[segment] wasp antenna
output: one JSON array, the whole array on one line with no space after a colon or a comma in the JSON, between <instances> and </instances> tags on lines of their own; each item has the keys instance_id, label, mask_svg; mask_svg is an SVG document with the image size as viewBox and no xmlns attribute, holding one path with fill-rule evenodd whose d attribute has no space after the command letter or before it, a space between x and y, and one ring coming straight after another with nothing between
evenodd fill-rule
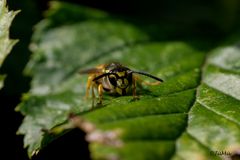
<instances>
[{"instance_id":1,"label":"wasp antenna","mask_svg":"<svg viewBox=\"0 0 240 160\"><path fill-rule=\"evenodd\" d=\"M146 76L147 76L161 82L163 82L163 80L157 77L145 72L139 71L132 71L132 73L140 74Z\"/></svg>"},{"instance_id":2,"label":"wasp antenna","mask_svg":"<svg viewBox=\"0 0 240 160\"><path fill-rule=\"evenodd\" d=\"M106 73L102 74L94 78L92 81L95 81L108 75L109 75L109 73Z\"/></svg>"}]
</instances>

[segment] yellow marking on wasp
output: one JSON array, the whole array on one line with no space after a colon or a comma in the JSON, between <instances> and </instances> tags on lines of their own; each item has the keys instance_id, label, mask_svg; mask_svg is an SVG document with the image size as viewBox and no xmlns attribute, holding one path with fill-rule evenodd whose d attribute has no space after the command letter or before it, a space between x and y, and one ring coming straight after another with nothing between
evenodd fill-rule
<instances>
[{"instance_id":1,"label":"yellow marking on wasp","mask_svg":"<svg viewBox=\"0 0 240 160\"><path fill-rule=\"evenodd\" d=\"M126 72L117 72L117 75L120 77L124 77Z\"/></svg>"},{"instance_id":2,"label":"yellow marking on wasp","mask_svg":"<svg viewBox=\"0 0 240 160\"><path fill-rule=\"evenodd\" d=\"M128 85L128 80L126 79L124 79L124 84L127 85Z\"/></svg>"},{"instance_id":3,"label":"yellow marking on wasp","mask_svg":"<svg viewBox=\"0 0 240 160\"><path fill-rule=\"evenodd\" d=\"M111 74L111 75L108 76L111 78L116 78L116 76Z\"/></svg>"},{"instance_id":4,"label":"yellow marking on wasp","mask_svg":"<svg viewBox=\"0 0 240 160\"><path fill-rule=\"evenodd\" d=\"M109 73L111 71L108 70L104 70L105 73Z\"/></svg>"},{"instance_id":5,"label":"yellow marking on wasp","mask_svg":"<svg viewBox=\"0 0 240 160\"><path fill-rule=\"evenodd\" d=\"M122 79L118 79L117 82L117 83L120 87L122 84Z\"/></svg>"},{"instance_id":6,"label":"yellow marking on wasp","mask_svg":"<svg viewBox=\"0 0 240 160\"><path fill-rule=\"evenodd\" d=\"M117 87L116 90L117 93L121 95L122 95L122 89L121 89Z\"/></svg>"}]
</instances>

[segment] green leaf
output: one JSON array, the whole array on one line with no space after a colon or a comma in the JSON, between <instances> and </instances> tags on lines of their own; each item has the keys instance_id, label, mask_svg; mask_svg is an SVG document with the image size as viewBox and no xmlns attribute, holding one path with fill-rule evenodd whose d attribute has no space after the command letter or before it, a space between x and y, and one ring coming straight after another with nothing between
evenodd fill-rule
<instances>
[{"instance_id":1,"label":"green leaf","mask_svg":"<svg viewBox=\"0 0 240 160\"><path fill-rule=\"evenodd\" d=\"M18 12L19 11L8 11L8 9L6 5L6 0L2 0L0 3L0 68L5 58L9 53L11 50L13 46L17 41L15 40L10 40L9 37L9 29L12 21L15 16ZM5 75L0 75L0 89L2 88Z\"/></svg>"},{"instance_id":2,"label":"green leaf","mask_svg":"<svg viewBox=\"0 0 240 160\"><path fill-rule=\"evenodd\" d=\"M90 144L91 156L95 159L185 159L221 159L221 155L211 154L215 151L227 151L233 153L240 149L239 109L240 92L237 90L240 86L240 51L238 46L231 46L218 48L209 53L204 53L183 42L152 42L150 36L136 26L116 19L99 12L93 14L85 18L87 10L83 12L75 6L58 3L54 3L50 15L37 26L33 41L31 46L34 53L26 69L26 73L31 74L33 78L30 91L23 96L23 101L17 108L25 117L17 133L25 135L24 144L28 151L30 157L54 140L42 131L54 128L61 132L61 128L56 127L62 124L71 126L73 122L67 122L71 113L80 114L77 124L82 129L87 132L87 139ZM78 70L95 66L110 61L118 61L135 70L144 70L165 80L163 84L155 86L146 86L138 87L137 92L140 97L139 101L132 101L132 96L115 97L104 93L103 107L91 109L91 99L84 100L87 76L78 74ZM59 17L57 25L54 25L57 15L63 10L68 15L79 13L79 20L71 21L71 23L63 23L67 19ZM85 122L94 128L89 130L82 127ZM141 78L146 81L152 80L146 77ZM69 8L74 7L74 12ZM42 25L48 23L53 25ZM56 135L56 138L62 138Z\"/></svg>"},{"instance_id":3,"label":"green leaf","mask_svg":"<svg viewBox=\"0 0 240 160\"><path fill-rule=\"evenodd\" d=\"M237 46L222 47L214 50L209 56L203 70L202 81L201 85L198 88L196 101L189 113L189 118L188 127L183 136L179 139L177 148L178 150L177 155L184 159L195 157L201 157L208 160L209 151L225 151L233 154L239 151L240 143L240 127L239 129L240 121L239 117L240 105L240 96L239 92L240 78L239 72L240 52L239 47ZM214 155L215 159L220 159L224 157L224 155Z\"/></svg>"}]
</instances>

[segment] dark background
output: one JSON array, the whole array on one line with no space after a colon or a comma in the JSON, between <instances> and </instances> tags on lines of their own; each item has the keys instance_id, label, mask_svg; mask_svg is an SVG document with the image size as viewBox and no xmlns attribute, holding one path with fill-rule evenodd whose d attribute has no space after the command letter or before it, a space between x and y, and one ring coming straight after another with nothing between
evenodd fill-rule
<instances>
[{"instance_id":1,"label":"dark background","mask_svg":"<svg viewBox=\"0 0 240 160\"><path fill-rule=\"evenodd\" d=\"M75 1L69 0L69 2L101 9L118 16L130 20L150 25L161 26L166 26L167 29L165 38L161 39L156 38L156 40L183 40L192 41L197 40L199 43L204 44L206 50L211 49L228 37L239 31L238 27L239 23L240 3L236 0L214 0L210 1L196 0L187 0L183 1L175 0L156 0L140 1L134 0L128 1L84 0ZM1 106L1 117L2 127L1 131L4 135L3 140L1 144L4 149L0 159L6 154L7 159L18 160L28 159L26 151L23 147L23 136L16 136L16 132L24 117L13 110L20 101L21 95L29 90L31 77L27 77L22 74L24 68L29 59L31 54L28 48L33 30L33 26L43 18L43 11L48 8L48 0L8 0L8 5L10 10L21 10L14 20L10 32L10 38L20 40L14 47L11 52L7 57L0 69L0 74L7 74L4 87L0 92ZM51 144L46 148L37 156L32 159L57 159L65 157L68 159L89 159L88 145L84 140L84 133L79 130L73 130L63 137Z\"/></svg>"}]
</instances>

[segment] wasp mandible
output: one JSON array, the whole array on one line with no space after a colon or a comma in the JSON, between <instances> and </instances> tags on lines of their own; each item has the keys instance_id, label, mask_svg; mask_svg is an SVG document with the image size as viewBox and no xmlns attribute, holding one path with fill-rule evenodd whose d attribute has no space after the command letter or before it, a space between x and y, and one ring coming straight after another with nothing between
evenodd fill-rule
<instances>
[{"instance_id":1,"label":"wasp mandible","mask_svg":"<svg viewBox=\"0 0 240 160\"><path fill-rule=\"evenodd\" d=\"M96 89L98 93L99 100L98 104L102 105L103 97L103 92L116 93L120 95L126 95L132 89L133 99L138 99L138 97L136 93L136 85L138 78L135 74L143 75L149 77L158 81L159 83L155 83L153 84L158 84L163 81L163 80L157 77L145 72L139 71L135 71L128 68L119 63L113 62L114 63L104 64L100 65L95 68L88 69L80 71L79 73L82 74L89 74L88 80L87 82L86 97L89 97L89 93L90 89L91 89L93 101L92 104L94 106L95 93L94 90Z\"/></svg>"}]
</instances>

